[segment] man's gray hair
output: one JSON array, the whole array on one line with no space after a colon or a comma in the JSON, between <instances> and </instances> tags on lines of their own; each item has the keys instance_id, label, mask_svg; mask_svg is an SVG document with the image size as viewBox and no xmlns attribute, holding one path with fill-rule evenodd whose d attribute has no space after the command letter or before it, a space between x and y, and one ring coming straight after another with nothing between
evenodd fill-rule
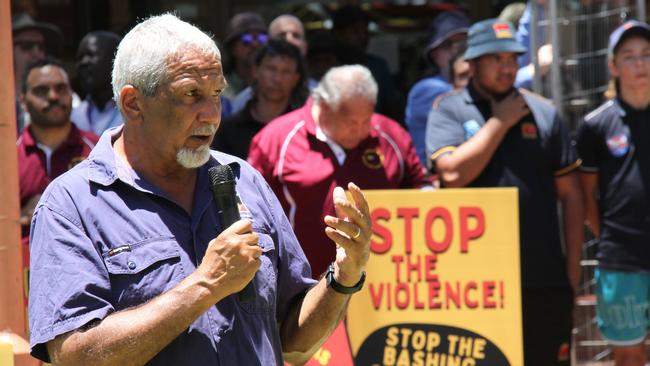
<instances>
[{"instance_id":1,"label":"man's gray hair","mask_svg":"<svg viewBox=\"0 0 650 366\"><path fill-rule=\"evenodd\" d=\"M113 98L121 111L120 95L122 88L127 85L132 85L147 96L153 96L168 74L168 63L171 58L189 50L195 50L208 55L213 55L218 59L222 58L220 52L212 38L194 26L181 20L174 15L170 13L151 17L140 23L128 32L119 45L115 56L112 73Z\"/></svg>"},{"instance_id":2,"label":"man's gray hair","mask_svg":"<svg viewBox=\"0 0 650 366\"><path fill-rule=\"evenodd\" d=\"M332 110L336 111L342 100L357 97L367 98L376 104L378 88L377 84L369 70L365 66L359 65L345 65L332 68L324 75L319 84L313 91L312 95L316 104L323 102L327 104Z\"/></svg>"}]
</instances>

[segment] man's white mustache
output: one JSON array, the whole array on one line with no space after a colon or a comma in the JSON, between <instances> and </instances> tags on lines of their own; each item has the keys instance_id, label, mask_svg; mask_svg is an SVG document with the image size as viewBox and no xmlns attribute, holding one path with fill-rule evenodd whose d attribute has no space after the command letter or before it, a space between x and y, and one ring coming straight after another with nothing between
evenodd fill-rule
<instances>
[{"instance_id":1,"label":"man's white mustache","mask_svg":"<svg viewBox=\"0 0 650 366\"><path fill-rule=\"evenodd\" d=\"M212 135L216 132L217 128L217 127L211 124L207 124L196 128L191 131L191 135L200 135L205 136Z\"/></svg>"}]
</instances>

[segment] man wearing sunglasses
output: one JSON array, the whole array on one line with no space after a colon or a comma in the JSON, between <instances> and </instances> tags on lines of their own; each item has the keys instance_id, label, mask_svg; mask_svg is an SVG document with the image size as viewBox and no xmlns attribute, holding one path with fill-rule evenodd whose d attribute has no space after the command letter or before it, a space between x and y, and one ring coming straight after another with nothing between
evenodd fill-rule
<instances>
[{"instance_id":1,"label":"man wearing sunglasses","mask_svg":"<svg viewBox=\"0 0 650 366\"><path fill-rule=\"evenodd\" d=\"M268 39L266 23L259 14L252 12L243 12L235 15L231 20L224 43L229 55L225 68L225 75L228 82L228 87L224 92L224 96L232 100L240 92L252 83L253 79L254 57L255 53L266 43Z\"/></svg>"},{"instance_id":2,"label":"man wearing sunglasses","mask_svg":"<svg viewBox=\"0 0 650 366\"><path fill-rule=\"evenodd\" d=\"M52 55L56 55L61 48L63 41L63 37L59 29L52 24L36 22L28 14L20 14L13 17L12 22L13 53L14 65L14 74L17 120L17 126L19 131L24 126L25 116L18 99L21 94L21 80L26 67L28 65L45 58L46 54Z\"/></svg>"}]
</instances>

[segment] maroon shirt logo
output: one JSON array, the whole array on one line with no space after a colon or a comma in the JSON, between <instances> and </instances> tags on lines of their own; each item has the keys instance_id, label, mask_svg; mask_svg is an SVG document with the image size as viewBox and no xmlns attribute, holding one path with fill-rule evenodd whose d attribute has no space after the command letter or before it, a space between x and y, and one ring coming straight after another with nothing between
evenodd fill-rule
<instances>
[{"instance_id":1,"label":"maroon shirt logo","mask_svg":"<svg viewBox=\"0 0 650 366\"><path fill-rule=\"evenodd\" d=\"M382 168L383 164L384 156L375 149L366 149L362 156L362 161L366 167L373 169L378 169Z\"/></svg>"}]
</instances>

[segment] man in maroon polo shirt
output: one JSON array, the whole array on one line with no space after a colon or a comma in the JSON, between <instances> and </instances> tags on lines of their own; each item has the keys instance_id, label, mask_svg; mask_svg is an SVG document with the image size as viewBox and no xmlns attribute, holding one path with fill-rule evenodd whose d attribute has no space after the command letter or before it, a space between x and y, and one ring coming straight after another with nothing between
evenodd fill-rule
<instances>
[{"instance_id":1,"label":"man in maroon polo shirt","mask_svg":"<svg viewBox=\"0 0 650 366\"><path fill-rule=\"evenodd\" d=\"M72 94L67 73L58 61L47 58L28 66L23 76L21 102L30 115L31 121L29 126L23 130L17 141L21 212L22 240L24 244L28 244L31 216L41 194L52 180L68 170L85 158L98 140L97 135L77 129L70 121Z\"/></svg>"},{"instance_id":2,"label":"man in maroon polo shirt","mask_svg":"<svg viewBox=\"0 0 650 366\"><path fill-rule=\"evenodd\" d=\"M374 113L377 95L377 85L367 68L359 65L349 65L333 68L326 74L303 107L273 120L253 138L247 160L261 172L280 200L310 263L314 277L319 277L334 259L336 250L325 232L324 216L336 214L330 198L334 187L353 181L364 189L420 188L428 184L409 135L398 123L384 116Z\"/></svg>"}]
</instances>

